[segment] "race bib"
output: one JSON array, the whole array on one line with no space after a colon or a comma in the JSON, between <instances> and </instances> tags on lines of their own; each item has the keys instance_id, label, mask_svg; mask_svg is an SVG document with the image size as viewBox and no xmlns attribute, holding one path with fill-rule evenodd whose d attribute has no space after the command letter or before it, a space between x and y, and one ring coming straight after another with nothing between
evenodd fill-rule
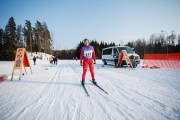
<instances>
[{"instance_id":1,"label":"race bib","mask_svg":"<svg viewBox=\"0 0 180 120\"><path fill-rule=\"evenodd\" d=\"M84 57L92 57L92 50L88 51L84 51Z\"/></svg>"}]
</instances>

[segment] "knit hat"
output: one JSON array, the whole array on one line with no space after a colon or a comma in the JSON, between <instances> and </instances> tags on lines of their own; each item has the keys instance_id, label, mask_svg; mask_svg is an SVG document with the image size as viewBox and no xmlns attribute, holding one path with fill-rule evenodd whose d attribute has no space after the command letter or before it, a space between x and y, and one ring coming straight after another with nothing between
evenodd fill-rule
<instances>
[{"instance_id":1,"label":"knit hat","mask_svg":"<svg viewBox=\"0 0 180 120\"><path fill-rule=\"evenodd\" d=\"M88 42L90 41L86 38L85 37L84 42L88 41Z\"/></svg>"}]
</instances>

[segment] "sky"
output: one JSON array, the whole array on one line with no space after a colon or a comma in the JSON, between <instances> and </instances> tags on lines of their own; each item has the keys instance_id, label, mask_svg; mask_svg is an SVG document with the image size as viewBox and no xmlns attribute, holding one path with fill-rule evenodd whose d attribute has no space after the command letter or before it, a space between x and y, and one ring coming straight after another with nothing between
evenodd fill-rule
<instances>
[{"instance_id":1,"label":"sky","mask_svg":"<svg viewBox=\"0 0 180 120\"><path fill-rule=\"evenodd\" d=\"M161 30L167 31L169 35L173 29L177 35L180 34L180 0L0 0L0 28L4 29L10 17L13 16L17 25L21 24L24 26L26 20L30 20L34 27L37 20L43 22L43 21L47 23L49 29L53 36L54 43L53 45L55 50L68 49L75 48L79 42L86 38L91 39L89 40L96 39L97 41L114 42L117 44L125 44L129 41L134 41L140 38L145 38L147 41L152 33L161 33Z\"/></svg>"}]
</instances>

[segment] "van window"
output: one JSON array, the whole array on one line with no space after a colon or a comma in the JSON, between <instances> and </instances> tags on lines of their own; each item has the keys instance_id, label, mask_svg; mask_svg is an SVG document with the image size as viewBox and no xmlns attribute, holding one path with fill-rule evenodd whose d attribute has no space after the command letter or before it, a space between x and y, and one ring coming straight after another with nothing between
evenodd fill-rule
<instances>
[{"instance_id":1,"label":"van window","mask_svg":"<svg viewBox=\"0 0 180 120\"><path fill-rule=\"evenodd\" d=\"M113 52L114 54L118 52L117 49L118 48L113 48Z\"/></svg>"},{"instance_id":2,"label":"van window","mask_svg":"<svg viewBox=\"0 0 180 120\"><path fill-rule=\"evenodd\" d=\"M133 50L131 48L127 47L118 47L119 52L123 51L121 50L126 50L128 54L129 53L133 53Z\"/></svg>"},{"instance_id":3,"label":"van window","mask_svg":"<svg viewBox=\"0 0 180 120\"><path fill-rule=\"evenodd\" d=\"M107 49L103 50L103 55L111 55L112 53L112 48Z\"/></svg>"}]
</instances>

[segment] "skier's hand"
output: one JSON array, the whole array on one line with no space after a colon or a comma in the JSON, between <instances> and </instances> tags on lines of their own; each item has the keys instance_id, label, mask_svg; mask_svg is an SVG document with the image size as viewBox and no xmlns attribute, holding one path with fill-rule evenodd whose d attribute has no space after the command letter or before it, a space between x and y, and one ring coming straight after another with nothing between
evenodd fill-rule
<instances>
[{"instance_id":1,"label":"skier's hand","mask_svg":"<svg viewBox=\"0 0 180 120\"><path fill-rule=\"evenodd\" d=\"M83 66L83 64L84 63L80 62L80 65Z\"/></svg>"},{"instance_id":2,"label":"skier's hand","mask_svg":"<svg viewBox=\"0 0 180 120\"><path fill-rule=\"evenodd\" d=\"M94 64L96 64L96 60L94 60Z\"/></svg>"}]
</instances>

